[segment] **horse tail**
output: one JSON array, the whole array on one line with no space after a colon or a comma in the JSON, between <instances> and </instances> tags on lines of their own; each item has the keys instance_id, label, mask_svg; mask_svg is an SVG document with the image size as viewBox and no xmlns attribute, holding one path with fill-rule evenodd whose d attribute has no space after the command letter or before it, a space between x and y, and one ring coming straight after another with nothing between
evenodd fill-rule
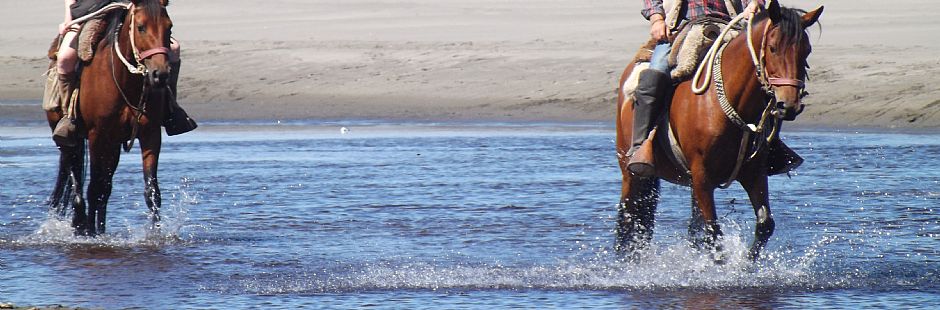
<instances>
[{"instance_id":1,"label":"horse tail","mask_svg":"<svg viewBox=\"0 0 940 310\"><path fill-rule=\"evenodd\" d=\"M69 207L74 206L75 201L81 201L81 199L72 199L74 195L81 195L81 187L76 185L80 184L84 177L85 144L85 140L81 139L79 144L73 147L61 149L57 176L54 188L48 202L48 207L53 214L61 217L65 217Z\"/></svg>"}]
</instances>

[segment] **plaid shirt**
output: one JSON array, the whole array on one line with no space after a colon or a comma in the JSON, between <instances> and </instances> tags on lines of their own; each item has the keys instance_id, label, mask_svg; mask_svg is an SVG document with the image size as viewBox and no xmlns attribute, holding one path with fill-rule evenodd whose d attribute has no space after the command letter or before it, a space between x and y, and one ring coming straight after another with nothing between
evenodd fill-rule
<instances>
[{"instance_id":1,"label":"plaid shirt","mask_svg":"<svg viewBox=\"0 0 940 310\"><path fill-rule=\"evenodd\" d=\"M713 17L725 20L730 20L734 17L729 15L724 0L683 0L686 4L685 10L685 19L692 20L703 17ZM640 13L648 20L652 14L660 14L665 16L662 0L644 0L644 8ZM740 1L741 9L745 8L751 0L731 0L734 1ZM762 6L764 5L764 0L755 0Z\"/></svg>"}]
</instances>

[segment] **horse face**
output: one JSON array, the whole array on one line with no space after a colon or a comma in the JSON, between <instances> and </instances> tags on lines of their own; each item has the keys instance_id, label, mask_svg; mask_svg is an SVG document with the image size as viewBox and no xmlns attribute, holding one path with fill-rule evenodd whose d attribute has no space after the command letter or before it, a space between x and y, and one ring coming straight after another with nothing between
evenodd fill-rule
<instances>
[{"instance_id":1,"label":"horse face","mask_svg":"<svg viewBox=\"0 0 940 310\"><path fill-rule=\"evenodd\" d=\"M806 42L791 44L779 39L780 31L772 30L768 35L768 44L765 52L767 56L765 66L770 86L773 91L776 101L777 115L785 120L793 120L804 109L801 99L804 88L803 82L806 75L806 59L810 52L810 45Z\"/></svg>"},{"instance_id":2,"label":"horse face","mask_svg":"<svg viewBox=\"0 0 940 310\"><path fill-rule=\"evenodd\" d=\"M780 8L776 1L772 1L768 9L772 23L766 37L767 43L764 47L765 61L765 69L776 100L776 108L775 115L785 120L793 120L804 110L804 104L800 101L806 93L804 89L804 83L807 73L807 59L811 51L811 46L805 30L817 21L823 9L822 7L802 15L797 25L790 25L778 23L786 17L780 15Z\"/></svg>"},{"instance_id":3,"label":"horse face","mask_svg":"<svg viewBox=\"0 0 940 310\"><path fill-rule=\"evenodd\" d=\"M166 1L148 0L134 0L133 20L130 31L133 32L134 44L140 54L141 60L146 68L146 81L149 85L159 87L165 86L170 73L169 58L169 51L172 22L165 9Z\"/></svg>"}]
</instances>

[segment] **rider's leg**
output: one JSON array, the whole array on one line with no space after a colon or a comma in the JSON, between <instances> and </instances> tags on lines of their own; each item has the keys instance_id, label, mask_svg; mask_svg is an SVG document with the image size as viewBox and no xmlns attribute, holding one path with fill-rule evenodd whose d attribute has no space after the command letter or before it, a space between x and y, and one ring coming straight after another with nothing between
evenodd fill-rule
<instances>
[{"instance_id":1,"label":"rider's leg","mask_svg":"<svg viewBox=\"0 0 940 310\"><path fill-rule=\"evenodd\" d=\"M650 176L655 172L652 158L652 143L645 143L664 104L666 92L671 85L671 79L667 60L671 49L671 43L661 43L655 47L651 59L650 68L641 72L635 94L632 146L628 154L631 158L628 168L632 173L641 176Z\"/></svg>"},{"instance_id":2,"label":"rider's leg","mask_svg":"<svg viewBox=\"0 0 940 310\"><path fill-rule=\"evenodd\" d=\"M188 132L195 129L197 125L178 104L177 99L177 88L179 76L179 72L181 67L180 50L180 46L178 42L175 38L171 38L171 46L170 65L171 69L170 76L167 82L170 92L168 99L168 108L164 119L163 124L166 129L167 135L171 136Z\"/></svg>"},{"instance_id":3,"label":"rider's leg","mask_svg":"<svg viewBox=\"0 0 940 310\"><path fill-rule=\"evenodd\" d=\"M76 67L78 59L76 39L78 34L78 26L73 26L63 36L56 57L56 69L58 81L59 107L62 109L63 115L53 132L53 139L58 146L74 146L76 143L76 125L73 123L75 116L70 113L75 109L69 105L71 99L76 80Z\"/></svg>"},{"instance_id":4,"label":"rider's leg","mask_svg":"<svg viewBox=\"0 0 940 310\"><path fill-rule=\"evenodd\" d=\"M787 146L778 138L769 143L768 158L768 175L773 175L782 174L794 170L802 164L804 160L797 153Z\"/></svg>"}]
</instances>

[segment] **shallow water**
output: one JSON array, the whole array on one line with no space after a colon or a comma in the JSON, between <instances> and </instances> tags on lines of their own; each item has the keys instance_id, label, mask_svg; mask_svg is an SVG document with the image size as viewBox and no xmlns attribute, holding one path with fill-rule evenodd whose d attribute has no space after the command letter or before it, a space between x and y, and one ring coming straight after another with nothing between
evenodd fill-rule
<instances>
[{"instance_id":1,"label":"shallow water","mask_svg":"<svg viewBox=\"0 0 940 310\"><path fill-rule=\"evenodd\" d=\"M165 222L161 232L148 232L138 151L123 155L108 213L108 234L98 238L73 237L66 221L51 218L43 206L53 182L57 153L44 128L0 126L0 300L23 304L61 304L90 307L201 308L291 307L498 308L515 307L668 308L867 307L915 308L940 306L940 171L940 135L837 132L786 132L787 142L807 159L796 175L771 178L771 204L778 228L761 262L753 264L743 258L754 225L753 211L739 185L716 193L729 261L717 266L686 243L689 189L664 184L652 249L638 262L620 261L611 251L620 180L611 129L589 126L469 124L455 125L316 124L312 125L209 125L194 133L165 139L160 170ZM349 134L340 134L339 126L349 126Z\"/></svg>"}]
</instances>

